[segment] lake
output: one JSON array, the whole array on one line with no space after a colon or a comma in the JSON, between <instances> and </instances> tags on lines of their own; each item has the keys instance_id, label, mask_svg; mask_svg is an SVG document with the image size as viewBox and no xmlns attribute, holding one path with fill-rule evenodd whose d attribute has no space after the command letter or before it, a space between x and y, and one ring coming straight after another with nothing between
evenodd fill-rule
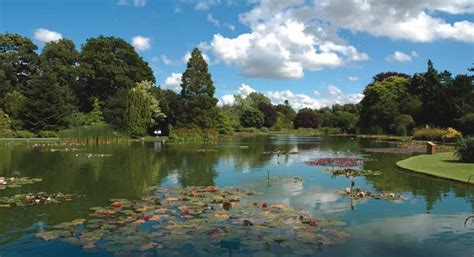
<instances>
[{"instance_id":1,"label":"lake","mask_svg":"<svg viewBox=\"0 0 474 257\"><path fill-rule=\"evenodd\" d=\"M352 235L343 243L313 251L310 256L338 256L371 257L392 256L469 257L474 256L474 224L464 225L464 220L474 212L474 187L445 180L410 173L396 168L395 162L412 154L367 153L364 148L394 147L391 143L369 139L342 137L311 137L278 135L257 137L225 141L218 144L163 144L159 142L122 144L94 146L73 146L77 151L64 151L65 146L39 145L20 143L0 143L0 176L26 176L43 178L42 182L15 188L0 189L0 197L22 193L46 191L80 194L84 196L70 202L22 208L0 208L0 256L113 256L110 252L99 250L89 250L57 240L44 241L34 235L53 225L79 218L87 218L91 207L110 205L109 199L115 198L138 199L143 196L144 190L152 186L169 187L201 186L240 187L263 193L253 196L254 200L285 204L308 211L314 217L340 220L346 224L337 228ZM403 201L392 201L369 199L354 201L338 192L350 186L351 180L343 176L335 177L327 173L325 167L308 165L304 162L325 157L359 157L365 159L362 168L383 172L380 176L362 176L353 179L357 187L377 192L391 192L404 195L407 199ZM270 250L265 256L282 256L294 254ZM302 181L285 183L284 178L300 177ZM88 156L88 152L111 155L100 158ZM244 246L232 256L246 256ZM229 256L223 249L218 256ZM276 151L287 153L278 155ZM161 256L159 249L156 255Z\"/></svg>"}]
</instances>

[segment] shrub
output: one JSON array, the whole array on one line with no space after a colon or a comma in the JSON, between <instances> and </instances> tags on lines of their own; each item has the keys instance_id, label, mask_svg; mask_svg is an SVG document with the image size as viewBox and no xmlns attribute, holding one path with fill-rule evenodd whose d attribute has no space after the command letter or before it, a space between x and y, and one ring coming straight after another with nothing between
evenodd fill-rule
<instances>
[{"instance_id":1,"label":"shrub","mask_svg":"<svg viewBox=\"0 0 474 257\"><path fill-rule=\"evenodd\" d=\"M474 163L474 137L469 137L465 138L462 138L457 141L456 150L456 156L461 160L459 161L465 162Z\"/></svg>"},{"instance_id":2,"label":"shrub","mask_svg":"<svg viewBox=\"0 0 474 257\"><path fill-rule=\"evenodd\" d=\"M53 131L43 130L45 131L41 131L38 133L38 137L43 138L56 138L58 137L58 133L54 131Z\"/></svg>"},{"instance_id":3,"label":"shrub","mask_svg":"<svg viewBox=\"0 0 474 257\"><path fill-rule=\"evenodd\" d=\"M208 129L188 128L179 128L171 131L169 138L170 140L180 142L198 142L217 141L219 137L219 135L218 130L214 129Z\"/></svg>"},{"instance_id":4,"label":"shrub","mask_svg":"<svg viewBox=\"0 0 474 257\"><path fill-rule=\"evenodd\" d=\"M427 127L429 128L415 128L414 131L413 135L413 139L421 140L440 141L442 140L442 136L444 135L446 131L442 129L438 128L431 128Z\"/></svg>"},{"instance_id":5,"label":"shrub","mask_svg":"<svg viewBox=\"0 0 474 257\"><path fill-rule=\"evenodd\" d=\"M460 119L460 128L462 132L466 135L474 135L474 113L469 113L465 115Z\"/></svg>"},{"instance_id":6,"label":"shrub","mask_svg":"<svg viewBox=\"0 0 474 257\"><path fill-rule=\"evenodd\" d=\"M454 142L459 139L463 137L462 136L461 132L458 131L450 127L451 128L448 128L442 136L442 141L449 142Z\"/></svg>"},{"instance_id":7,"label":"shrub","mask_svg":"<svg viewBox=\"0 0 474 257\"><path fill-rule=\"evenodd\" d=\"M15 136L18 138L32 138L36 136L32 133L33 132L22 130L18 130L16 131L15 132Z\"/></svg>"},{"instance_id":8,"label":"shrub","mask_svg":"<svg viewBox=\"0 0 474 257\"><path fill-rule=\"evenodd\" d=\"M263 126L264 122L264 115L258 109L254 108L247 108L241 113L240 118L240 122L242 126L247 127L254 127L259 128Z\"/></svg>"}]
</instances>

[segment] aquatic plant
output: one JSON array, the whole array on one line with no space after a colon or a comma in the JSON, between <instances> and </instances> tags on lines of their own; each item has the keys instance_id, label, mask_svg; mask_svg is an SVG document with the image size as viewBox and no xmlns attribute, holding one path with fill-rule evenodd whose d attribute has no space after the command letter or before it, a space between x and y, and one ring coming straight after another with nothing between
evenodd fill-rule
<instances>
[{"instance_id":1,"label":"aquatic plant","mask_svg":"<svg viewBox=\"0 0 474 257\"><path fill-rule=\"evenodd\" d=\"M363 163L363 159L359 158L351 157L342 157L338 158L322 158L311 161L305 162L305 164L313 166L329 166L346 167L350 167L361 166Z\"/></svg>"},{"instance_id":2,"label":"aquatic plant","mask_svg":"<svg viewBox=\"0 0 474 257\"><path fill-rule=\"evenodd\" d=\"M36 235L44 240L60 239L66 242L81 246L85 249L99 249L122 254L147 253L151 254L156 253L167 256L173 253L180 255L205 256L225 253L230 245L236 245L244 255L256 254L267 255L271 252L279 252L283 249L293 255L301 255L321 249L325 246L342 242L349 234L332 228L341 223L328 220L314 219L305 212L286 205L252 201L248 197L256 192L240 188L221 188L211 186L203 187L152 189L151 194L139 200L132 201L125 199L111 199L111 205L106 207L93 207L88 219L78 219L53 226L51 231L42 232Z\"/></svg>"},{"instance_id":3,"label":"aquatic plant","mask_svg":"<svg viewBox=\"0 0 474 257\"><path fill-rule=\"evenodd\" d=\"M329 169L328 172L335 176L343 175L347 177L367 176L375 176L383 174L379 171L366 170L346 169L337 169L333 170Z\"/></svg>"},{"instance_id":4,"label":"aquatic plant","mask_svg":"<svg viewBox=\"0 0 474 257\"><path fill-rule=\"evenodd\" d=\"M51 194L43 192L38 193L18 194L13 196L3 197L0 198L0 207L6 208L13 207L21 207L38 205L42 205L54 203L60 203L70 201L80 196L77 195L60 193L53 193Z\"/></svg>"},{"instance_id":5,"label":"aquatic plant","mask_svg":"<svg viewBox=\"0 0 474 257\"><path fill-rule=\"evenodd\" d=\"M13 188L21 187L21 186L35 183L40 182L43 180L40 178L18 177L0 177L0 189Z\"/></svg>"},{"instance_id":6,"label":"aquatic plant","mask_svg":"<svg viewBox=\"0 0 474 257\"><path fill-rule=\"evenodd\" d=\"M341 194L349 196L354 199L360 199L369 198L373 199L390 200L406 200L406 196L396 194L391 192L387 192L375 193L368 190L367 190L356 188L350 189L352 188L346 188L345 190L341 192Z\"/></svg>"}]
</instances>

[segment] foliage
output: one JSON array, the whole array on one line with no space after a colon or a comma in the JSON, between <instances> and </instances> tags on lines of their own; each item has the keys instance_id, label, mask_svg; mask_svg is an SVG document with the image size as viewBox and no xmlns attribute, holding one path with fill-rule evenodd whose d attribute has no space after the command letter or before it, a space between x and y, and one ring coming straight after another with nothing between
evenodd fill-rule
<instances>
[{"instance_id":1,"label":"foliage","mask_svg":"<svg viewBox=\"0 0 474 257\"><path fill-rule=\"evenodd\" d=\"M444 133L442 136L442 141L448 142L452 142L456 141L461 138L462 138L462 133L450 127L444 132Z\"/></svg>"},{"instance_id":2,"label":"foliage","mask_svg":"<svg viewBox=\"0 0 474 257\"><path fill-rule=\"evenodd\" d=\"M273 126L276 122L278 117L278 115L273 105L270 103L269 103L262 102L258 104L258 108L262 113L264 117L264 121L263 126L267 128L269 128Z\"/></svg>"},{"instance_id":3,"label":"foliage","mask_svg":"<svg viewBox=\"0 0 474 257\"><path fill-rule=\"evenodd\" d=\"M43 131L39 131L38 133L38 137L41 138L57 138L58 136L58 132L54 131L44 130Z\"/></svg>"},{"instance_id":4,"label":"foliage","mask_svg":"<svg viewBox=\"0 0 474 257\"><path fill-rule=\"evenodd\" d=\"M36 52L37 48L28 38L15 34L7 34L0 34L0 48L1 46L0 55L0 106L3 106L3 99L6 93L16 90L20 90L22 86L24 86L37 71L38 60L38 56Z\"/></svg>"},{"instance_id":5,"label":"foliage","mask_svg":"<svg viewBox=\"0 0 474 257\"><path fill-rule=\"evenodd\" d=\"M158 101L156 99L151 93L152 84L148 81L144 81L136 84L134 88L130 89L128 97L128 104L125 115L127 120L127 130L129 134L132 138L144 137L147 133L147 128L155 124L155 119L158 119L164 116L159 107Z\"/></svg>"},{"instance_id":6,"label":"foliage","mask_svg":"<svg viewBox=\"0 0 474 257\"><path fill-rule=\"evenodd\" d=\"M412 130L415 123L413 118L412 117L412 116L405 114L401 114L395 119L394 123L396 134L400 136L407 136L411 130Z\"/></svg>"},{"instance_id":7,"label":"foliage","mask_svg":"<svg viewBox=\"0 0 474 257\"><path fill-rule=\"evenodd\" d=\"M115 141L123 141L126 137L116 132L114 128L110 125L106 124L95 124L91 125L87 125L68 129L59 131L59 137L64 140L69 141L73 141L81 143L91 143L98 144L103 142L104 143Z\"/></svg>"},{"instance_id":8,"label":"foliage","mask_svg":"<svg viewBox=\"0 0 474 257\"><path fill-rule=\"evenodd\" d=\"M401 113L401 104L400 104L407 94L407 87L409 82L408 78L392 76L381 81L377 81L367 86L367 87L364 91L364 97L361 103L360 125L363 132L370 132L376 126L381 128L384 133L393 133L395 129L394 126L395 120Z\"/></svg>"},{"instance_id":9,"label":"foliage","mask_svg":"<svg viewBox=\"0 0 474 257\"><path fill-rule=\"evenodd\" d=\"M247 127L251 127L260 128L263 126L264 122L264 115L258 109L251 107L247 107L249 108L244 109L240 115L240 122L242 126Z\"/></svg>"},{"instance_id":10,"label":"foliage","mask_svg":"<svg viewBox=\"0 0 474 257\"><path fill-rule=\"evenodd\" d=\"M64 100L62 109L66 114L68 116L77 110L77 100L74 91L77 87L78 69L78 65L79 53L75 50L75 45L71 40L65 39L60 39L62 40L48 42L44 47L40 56L40 65L41 73L52 75L60 88L61 96Z\"/></svg>"},{"instance_id":11,"label":"foliage","mask_svg":"<svg viewBox=\"0 0 474 257\"><path fill-rule=\"evenodd\" d=\"M106 102L111 97L116 97L119 90L122 89L129 90L137 83L143 81L148 81L155 82L155 78L151 69L145 61L139 56L131 45L121 38L98 36L100 37L87 39L86 43L82 46L79 58L80 64L80 82L79 89L83 92L80 96L81 110L87 112L91 110L92 101L95 96L102 102ZM105 103L103 112L106 120L110 121L115 119L112 116L116 114L113 110L114 106Z\"/></svg>"},{"instance_id":12,"label":"foliage","mask_svg":"<svg viewBox=\"0 0 474 257\"><path fill-rule=\"evenodd\" d=\"M24 106L26 99L24 95L18 90L13 90L13 91L6 93L3 101L5 113L9 115L12 120L12 128L15 129L21 129L22 127L22 123L20 118L20 114L24 107Z\"/></svg>"},{"instance_id":13,"label":"foliage","mask_svg":"<svg viewBox=\"0 0 474 257\"><path fill-rule=\"evenodd\" d=\"M207 129L187 128L178 128L171 131L169 138L170 140L178 142L214 142L218 140L219 134L217 130L215 129Z\"/></svg>"},{"instance_id":14,"label":"foliage","mask_svg":"<svg viewBox=\"0 0 474 257\"><path fill-rule=\"evenodd\" d=\"M0 137L12 137L13 135L13 133L11 129L11 121L8 115L0 109Z\"/></svg>"},{"instance_id":15,"label":"foliage","mask_svg":"<svg viewBox=\"0 0 474 257\"><path fill-rule=\"evenodd\" d=\"M463 133L467 135L474 135L474 112L464 115L460 120L460 128Z\"/></svg>"},{"instance_id":16,"label":"foliage","mask_svg":"<svg viewBox=\"0 0 474 257\"><path fill-rule=\"evenodd\" d=\"M65 101L63 88L59 84L54 75L46 73L40 75L36 75L28 82L23 91L26 98L25 104L20 116L23 121L23 127L31 131L50 130L58 130L67 127L67 117L71 114L70 109Z\"/></svg>"},{"instance_id":17,"label":"foliage","mask_svg":"<svg viewBox=\"0 0 474 257\"><path fill-rule=\"evenodd\" d=\"M464 138L460 138L457 142L456 147L456 156L461 160L459 161L465 162L474 163L474 137L468 137Z\"/></svg>"},{"instance_id":18,"label":"foliage","mask_svg":"<svg viewBox=\"0 0 474 257\"><path fill-rule=\"evenodd\" d=\"M199 49L195 48L192 52L190 58L187 63L186 71L182 74L181 93L181 99L183 103L183 110L178 117L179 126L184 127L212 128L216 126L217 109L216 105L218 100L214 98L215 88L210 74L208 71L208 65L204 59Z\"/></svg>"},{"instance_id":19,"label":"foliage","mask_svg":"<svg viewBox=\"0 0 474 257\"><path fill-rule=\"evenodd\" d=\"M445 129L425 127L427 128L415 128L414 131L413 135L413 139L422 140L436 141L440 141L442 140L442 136L446 133Z\"/></svg>"},{"instance_id":20,"label":"foliage","mask_svg":"<svg viewBox=\"0 0 474 257\"><path fill-rule=\"evenodd\" d=\"M175 92L171 90L163 90L159 88L156 87L152 88L152 93L158 101L160 109L164 113L165 117L161 119L159 119L157 125L156 123L156 128L161 130L163 135L169 135L172 126L176 126L177 118L182 111L182 107L179 95Z\"/></svg>"},{"instance_id":21,"label":"foliage","mask_svg":"<svg viewBox=\"0 0 474 257\"><path fill-rule=\"evenodd\" d=\"M92 107L92 111L86 115L86 124L89 125L97 124L101 124L105 122L104 119L103 114L101 110L100 102L98 98L94 98Z\"/></svg>"},{"instance_id":22,"label":"foliage","mask_svg":"<svg viewBox=\"0 0 474 257\"><path fill-rule=\"evenodd\" d=\"M319 127L321 124L320 118L319 120L317 116L311 109L307 108L304 108L299 111L296 116L294 122L294 127L295 129L304 128L315 128Z\"/></svg>"},{"instance_id":23,"label":"foliage","mask_svg":"<svg viewBox=\"0 0 474 257\"><path fill-rule=\"evenodd\" d=\"M20 138L34 138L35 136L35 134L29 131L23 130L16 130L14 134L15 134L15 137Z\"/></svg>"},{"instance_id":24,"label":"foliage","mask_svg":"<svg viewBox=\"0 0 474 257\"><path fill-rule=\"evenodd\" d=\"M125 115L128 104L128 98L129 90L125 88L119 88L115 94L110 96L103 104L103 108L101 110L104 116L105 121L109 124L120 130L126 130L127 124Z\"/></svg>"},{"instance_id":25,"label":"foliage","mask_svg":"<svg viewBox=\"0 0 474 257\"><path fill-rule=\"evenodd\" d=\"M358 121L358 117L354 114L344 111L336 111L334 114L334 120L333 125L338 128L339 128L344 132L350 132L354 133L356 130L356 126Z\"/></svg>"},{"instance_id":26,"label":"foliage","mask_svg":"<svg viewBox=\"0 0 474 257\"><path fill-rule=\"evenodd\" d=\"M229 115L221 109L219 109L217 120L217 127L220 135L221 134L232 134L234 131L234 127L237 125L233 122L235 121L230 118L233 117Z\"/></svg>"}]
</instances>

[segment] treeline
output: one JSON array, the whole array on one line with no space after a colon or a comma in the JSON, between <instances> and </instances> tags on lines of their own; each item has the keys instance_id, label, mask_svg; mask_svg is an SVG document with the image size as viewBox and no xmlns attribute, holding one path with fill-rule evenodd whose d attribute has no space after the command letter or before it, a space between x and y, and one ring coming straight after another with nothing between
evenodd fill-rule
<instances>
[{"instance_id":1,"label":"treeline","mask_svg":"<svg viewBox=\"0 0 474 257\"><path fill-rule=\"evenodd\" d=\"M286 100L284 104L274 105L264 94L255 92L246 97L235 96L235 104L218 107L212 78L201 52L197 49L193 50L182 77L180 93L154 86L156 80L150 67L135 51L133 47L122 39L102 36L88 39L78 52L72 40L63 39L45 44L41 52L28 38L15 34L1 34L0 39L0 137L57 136L59 131L65 135L100 133L109 134L114 130L135 138L153 134L160 129L164 135L195 130L215 133L230 134L236 131L273 130L277 131L304 128L334 128L334 132L409 135L415 127L453 127L472 135L474 126L474 104L473 75L457 75L454 79L448 71L438 72L429 61L427 71L413 76L392 72L377 74L364 91L364 99L358 104L337 105L316 110L303 109L296 112Z\"/></svg>"}]
</instances>

